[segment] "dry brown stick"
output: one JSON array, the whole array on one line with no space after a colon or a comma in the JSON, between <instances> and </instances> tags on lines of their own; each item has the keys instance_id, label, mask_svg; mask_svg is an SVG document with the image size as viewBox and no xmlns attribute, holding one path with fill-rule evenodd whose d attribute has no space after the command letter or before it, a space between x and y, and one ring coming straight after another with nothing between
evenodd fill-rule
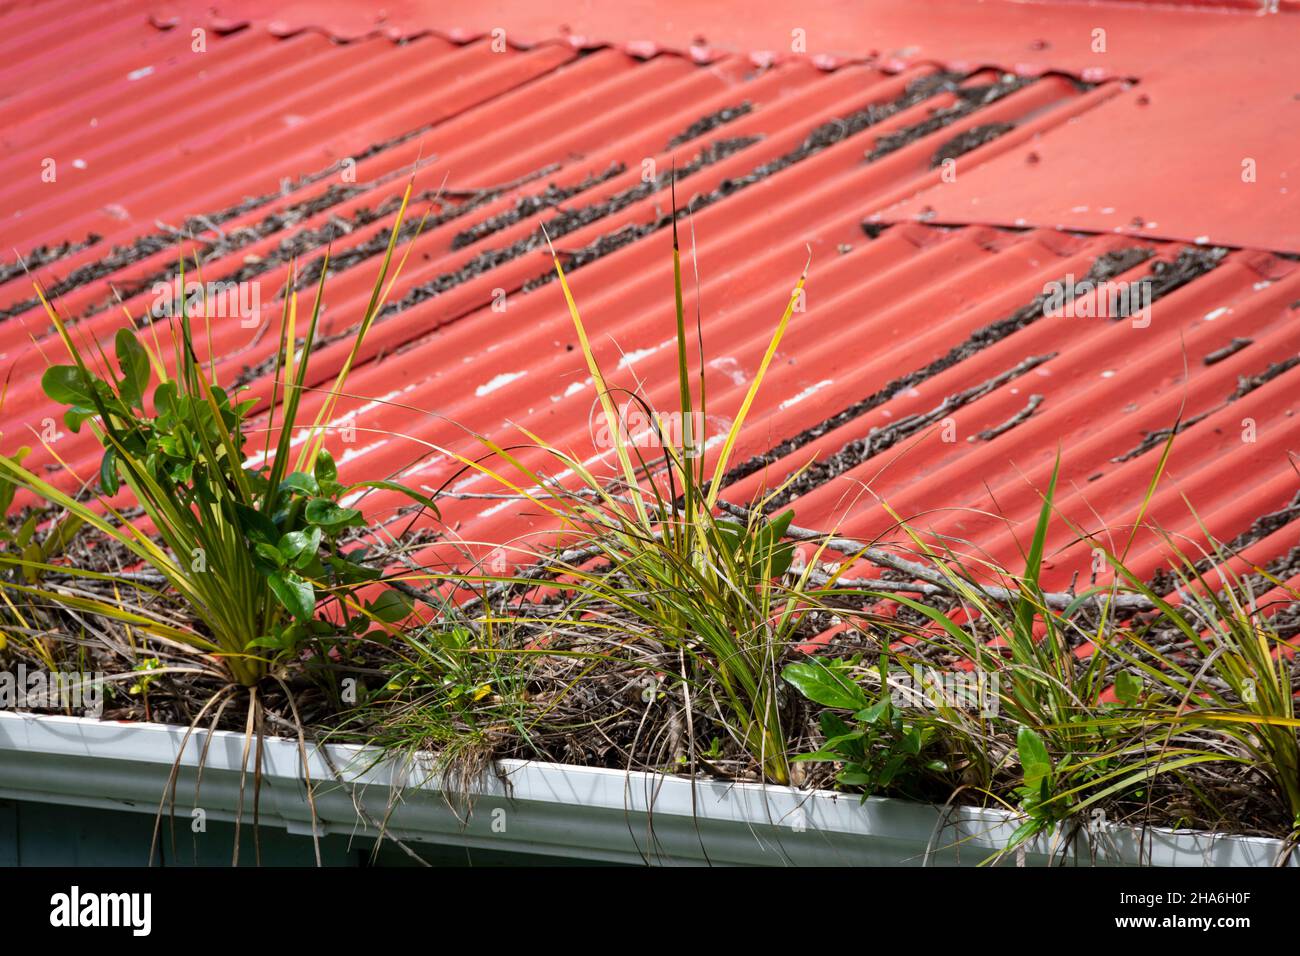
<instances>
[{"instance_id":1,"label":"dry brown stick","mask_svg":"<svg viewBox=\"0 0 1300 956\"><path fill-rule=\"evenodd\" d=\"M845 579L837 582L845 586L932 596L941 592L961 598L965 596L960 588L942 573L918 562L909 560L852 538L830 535L821 531L790 525L784 536L794 540L819 542L832 551L866 560L875 565L897 571L925 583L924 587L897 582ZM598 546L571 549L554 556L542 559L519 572L516 578L539 579L557 565L575 565L598 555L604 550ZM1143 594L1097 594L1083 603L1097 608L1106 605L1116 610L1128 612L1151 610L1155 606ZM1001 587L981 585L963 578L965 585L991 600L1001 603L1015 603L1021 599L1021 591ZM1064 610L1077 600L1077 595L1067 592L1043 592L1042 597L1046 606L1054 610ZM749 509L719 499L718 508L734 517L750 520L754 513ZM412 597L433 604L427 593L392 580L390 584ZM501 595L516 585L516 581L499 583L488 590L487 599ZM484 598L476 595L460 606L462 610L477 606ZM483 494L472 497L503 499L523 496ZM626 501L621 496L611 495L616 500Z\"/></svg>"},{"instance_id":2,"label":"dry brown stick","mask_svg":"<svg viewBox=\"0 0 1300 956\"><path fill-rule=\"evenodd\" d=\"M570 549L542 559L518 571L511 580L499 582L487 589L486 600L500 596L520 584L520 579L533 580L540 579L558 566L573 566L581 564L603 552L603 547L591 547ZM447 603L434 592L418 589L398 579L382 579L384 583L415 599L439 609L445 608ZM484 602L484 595L476 595L456 606L459 611L465 612Z\"/></svg>"},{"instance_id":3,"label":"dry brown stick","mask_svg":"<svg viewBox=\"0 0 1300 956\"><path fill-rule=\"evenodd\" d=\"M838 536L829 536L823 532L791 525L785 531L786 538L804 541L815 541L836 552L866 560L873 564L908 574L957 597L964 597L963 592L948 577L920 563L903 558L855 539ZM1152 609L1153 605L1142 595L1112 594L1095 596L1087 603L1099 605L1107 603L1114 608L1129 611ZM1021 592L1001 587L982 585L962 579L969 588L998 603L1015 603L1021 598ZM1068 592L1043 593L1042 598L1048 607L1057 610L1065 609L1078 599ZM738 518L750 519L753 514L749 509L720 500L718 504L720 509Z\"/></svg>"},{"instance_id":4,"label":"dry brown stick","mask_svg":"<svg viewBox=\"0 0 1300 956\"><path fill-rule=\"evenodd\" d=\"M818 571L810 572L809 580L817 586L831 585L837 588L888 592L892 593L917 594L927 597L947 596L951 594L950 590L932 584L909 581L893 581L882 579L856 578L836 578L830 573Z\"/></svg>"}]
</instances>

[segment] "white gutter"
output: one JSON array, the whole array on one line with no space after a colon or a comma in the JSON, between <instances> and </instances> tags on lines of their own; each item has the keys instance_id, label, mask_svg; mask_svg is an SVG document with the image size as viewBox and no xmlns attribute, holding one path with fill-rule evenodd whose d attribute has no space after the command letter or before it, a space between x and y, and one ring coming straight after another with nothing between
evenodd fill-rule
<instances>
[{"instance_id":1,"label":"white gutter","mask_svg":"<svg viewBox=\"0 0 1300 956\"><path fill-rule=\"evenodd\" d=\"M618 863L768 865L975 865L996 851L1016 828L1015 817L1002 811L955 807L941 830L939 808L904 801L750 784L739 784L514 760L499 761L495 771L472 785L469 803L445 792L426 771L382 759L376 751L338 744L327 747L342 780L336 779L321 751L308 745L320 833L376 836L354 807L354 796L373 820L388 818L388 831L409 843L428 843ZM155 813L185 730L173 726L0 712L0 798ZM1080 837L1067 862L1170 866L1273 865L1281 845L1277 840L1103 825ZM183 826L197 805L213 820L233 820L237 805L244 735L220 730L213 734L197 802L194 795L194 774L205 734L197 731L186 746L177 793L177 826ZM260 822L310 836L311 822L296 740L266 740ZM1027 865L1048 863L1050 845L1041 838L1024 855Z\"/></svg>"}]
</instances>

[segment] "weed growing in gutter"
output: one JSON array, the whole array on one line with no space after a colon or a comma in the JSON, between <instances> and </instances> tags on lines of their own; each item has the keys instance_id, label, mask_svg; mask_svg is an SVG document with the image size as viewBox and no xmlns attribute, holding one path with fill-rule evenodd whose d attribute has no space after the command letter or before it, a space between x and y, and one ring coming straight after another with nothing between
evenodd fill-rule
<instances>
[{"instance_id":1,"label":"weed growing in gutter","mask_svg":"<svg viewBox=\"0 0 1300 956\"><path fill-rule=\"evenodd\" d=\"M1286 836L1285 854L1300 841L1300 802L1294 652L1268 612L1299 597L1270 574L1264 578L1283 593L1269 607L1227 565L1230 555L1221 549L1216 554L1217 587L1167 538L1179 584L1176 600L1161 597L1094 538L1078 532L1103 553L1122 586L1085 592L1063 610L1051 609L1039 583L1057 479L1053 473L1013 603L992 602L973 582L977 572L951 553L937 553L904 524L918 547L959 592L961 615L896 593L863 592L869 598L894 600L925 621L874 661L817 659L787 666L784 677L810 699L829 708L820 716L825 741L818 750L795 759L836 762L838 783L864 793L950 792L949 802L965 790L1019 811L1024 818L1002 855L1040 834L1050 834L1062 854L1081 829L1111 818L1182 825L1213 825L1231 818L1241 830L1248 819ZM985 696L979 701L929 689L898 702L899 683L914 683L938 659L949 674L977 675ZM1122 590L1144 597L1153 609L1134 616L1120 616L1112 599ZM1146 511L1168 454L1170 438L1141 510ZM1171 648L1162 637L1172 632L1182 640ZM970 626L972 617L985 625L980 632ZM1099 614L1080 613L1090 602Z\"/></svg>"},{"instance_id":2,"label":"weed growing in gutter","mask_svg":"<svg viewBox=\"0 0 1300 956\"><path fill-rule=\"evenodd\" d=\"M195 670L213 673L224 684L200 709L195 722L242 691L248 695L247 732L258 739L254 793L255 820L264 714L259 695L277 683L293 701L284 680L308 648L319 655L338 642L408 616L410 604L398 591L386 590L365 601L360 591L382 575L363 563L364 552L344 552L339 541L346 529L362 524L362 511L339 504L348 495L377 487L400 491L436 512L432 500L387 480L340 484L333 459L323 447L325 431L363 341L402 265L392 257L412 189L408 184L389 245L346 362L312 423L305 428L297 457L291 447L324 295L324 269L301 349L297 346L298 308L292 267L287 278L272 406L280 412L278 441L272 450L273 412L260 465L248 465L247 414L255 400L239 401L213 379L196 355L194 320L187 305L171 324L171 371L154 322L150 339L127 327L115 334L116 372L104 351L79 342L38 285L37 290L73 364L49 366L41 382L49 398L68 407L63 420L73 432L88 424L103 445L98 494L90 501L65 493L21 464L26 450L0 460L5 500L21 487L66 513L59 528L91 528L151 571L182 602L188 621L158 614L149 607L152 588L141 597L134 581L123 579L112 597L43 587L31 574L48 568L51 549L63 541L63 534L49 536L34 554L27 525L13 539L23 547L22 558L7 559L27 572L28 582L8 581L7 590L99 617L198 654ZM131 520L115 502L122 491L144 519ZM99 580L113 576L64 567L62 571Z\"/></svg>"},{"instance_id":3,"label":"weed growing in gutter","mask_svg":"<svg viewBox=\"0 0 1300 956\"><path fill-rule=\"evenodd\" d=\"M792 587L782 581L792 562L793 544L783 541L792 511L768 521L756 510L746 522L717 514L716 489L756 393L787 328L807 277L801 276L772 337L764 359L723 442L711 477L705 470L704 436L692 433L706 408L705 386L692 380L679 251L675 227L673 249L679 414L686 427L679 436L660 434L663 461L647 462L641 447L627 435L618 405L627 399L642 406L647 422L662 420L638 397L611 386L600 366L557 256L552 259L593 381L618 474L611 482L596 475L585 462L532 436L564 472L576 476L576 489L529 468L505 450L490 445L488 449L525 474L522 481L496 473L483 463L460 459L467 466L493 476L507 489L524 488L523 496L560 521L574 537L576 558L562 561L552 570L564 576L564 589L575 595L564 614L569 627L629 628L637 639L660 643L678 658L677 672L658 676L665 685L688 697L686 734L692 737L696 711L706 711L755 762L765 779L782 784L791 782L779 671L803 619L818 603L818 593L802 580ZM693 741L687 751L693 766L700 752Z\"/></svg>"}]
</instances>

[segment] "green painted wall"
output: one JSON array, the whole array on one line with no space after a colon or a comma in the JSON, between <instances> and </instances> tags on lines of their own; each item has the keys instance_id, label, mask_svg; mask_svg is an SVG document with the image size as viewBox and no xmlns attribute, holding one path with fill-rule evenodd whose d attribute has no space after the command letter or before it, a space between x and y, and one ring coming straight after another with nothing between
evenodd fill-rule
<instances>
[{"instance_id":1,"label":"green painted wall","mask_svg":"<svg viewBox=\"0 0 1300 956\"><path fill-rule=\"evenodd\" d=\"M146 866L155 820L154 815L0 799L0 867L31 866ZM191 833L189 817L176 818L174 844L168 821L164 818L161 835L161 866L230 866L234 841L234 824L209 821L205 833ZM373 853L373 841L331 835L321 839L322 863L329 867L398 866L417 866L399 847L386 843ZM579 861L421 844L417 849L423 859L435 866L463 866L574 865ZM314 866L314 855L310 837L290 835L280 828L262 827L260 837L263 866ZM255 857L251 826L241 826L241 865L252 865Z\"/></svg>"}]
</instances>

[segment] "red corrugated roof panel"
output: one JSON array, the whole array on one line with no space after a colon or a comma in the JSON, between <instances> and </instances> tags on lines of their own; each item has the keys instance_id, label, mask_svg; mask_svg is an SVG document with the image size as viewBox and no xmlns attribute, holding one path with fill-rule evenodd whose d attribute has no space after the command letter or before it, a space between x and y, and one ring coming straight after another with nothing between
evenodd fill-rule
<instances>
[{"instance_id":1,"label":"red corrugated roof panel","mask_svg":"<svg viewBox=\"0 0 1300 956\"><path fill-rule=\"evenodd\" d=\"M315 28L340 36L411 36L430 31L459 40L500 34L512 42L535 43L561 38L578 47L606 43L643 55L666 50L703 60L740 53L761 64L800 56L826 68L866 60L893 70L927 62L966 72L989 64L1026 76L1059 70L1087 80L1120 79L1138 84L1042 143L1027 143L973 175L888 212L893 219L924 214L939 222L1065 227L1300 252L1300 230L1295 227L1300 176L1298 72L1300 67L1300 19L1291 0L1212 0L1177 3L1020 2L1016 0L929 0L923 5L895 0L826 0L795 5L768 0L747 3L742 17L728 0L644 0L571 9L511 0L397 0L378 11L341 0L277 4L271 27L283 34ZM229 0L217 5L221 22L267 22L264 3ZM177 13L206 9L207 2L159 7Z\"/></svg>"},{"instance_id":2,"label":"red corrugated roof panel","mask_svg":"<svg viewBox=\"0 0 1300 956\"><path fill-rule=\"evenodd\" d=\"M1004 4L947 4L952 24L879 2L880 22L845 26L821 59L748 55L771 47L762 10L733 24L710 5L692 6L708 44L687 44L638 6L621 27L594 11L565 31L513 3L487 9L396 4L379 36L340 4L282 5L273 26L232 6L210 15L123 1L91 12L72 2L13 6L0 16L3 256L0 265L0 363L14 370L0 424L9 441L59 414L38 389L44 358L60 351L18 258L54 292L82 338L107 340L122 321L117 298L139 316L172 278L180 236L201 253L205 280L237 280L258 291L260 316L214 320L210 348L223 381L239 377L265 398L276 302L290 257L310 273L333 244L317 383L339 369L411 170L431 219L369 340L330 442L347 477L401 474L407 482L466 493L496 491L441 450L476 453L470 431L516 444L520 425L590 460L593 392L550 264L543 226L561 251L602 364L660 408L676 401L668 235L672 165L680 204L693 207L713 434L735 413L810 245L814 262L804 311L797 314L734 454L728 497L736 501L814 461L787 496L803 525L888 537L893 524L876 500L1011 567L1060 447L1062 511L1081 527L1125 536L1145 494L1165 429L1183 427L1148 518L1192 540L1202 537L1184 499L1195 504L1208 530L1258 563L1275 562L1296 543L1300 277L1294 203L1282 186L1296 166L1294 96L1277 37L1294 37L1297 17L1053 5L1056 36L1030 63L1015 51L1047 21ZM422 555L430 563L463 561L460 542L530 541L549 526L506 501L446 500L444 536ZM1048 283L1090 275L1151 293L1150 321L1049 315ZM1053 539L1049 587L1089 577L1090 555L1061 523ZM1060 38L1094 19L1113 32L1116 56L1084 80L1086 57ZM1121 39L1145 15L1198 58L1181 65L1166 44L1152 44L1150 68ZM54 446L78 475L94 475L100 451L86 433L61 435ZM1130 553L1137 571L1154 575L1164 554L1156 534L1141 532ZM1225 162L1249 147L1258 180L1217 189ZM807 11L809 35L832 29L845 8L830 4ZM380 493L366 500L375 521L387 520L406 502ZM40 447L32 457L68 488L77 480Z\"/></svg>"}]
</instances>

